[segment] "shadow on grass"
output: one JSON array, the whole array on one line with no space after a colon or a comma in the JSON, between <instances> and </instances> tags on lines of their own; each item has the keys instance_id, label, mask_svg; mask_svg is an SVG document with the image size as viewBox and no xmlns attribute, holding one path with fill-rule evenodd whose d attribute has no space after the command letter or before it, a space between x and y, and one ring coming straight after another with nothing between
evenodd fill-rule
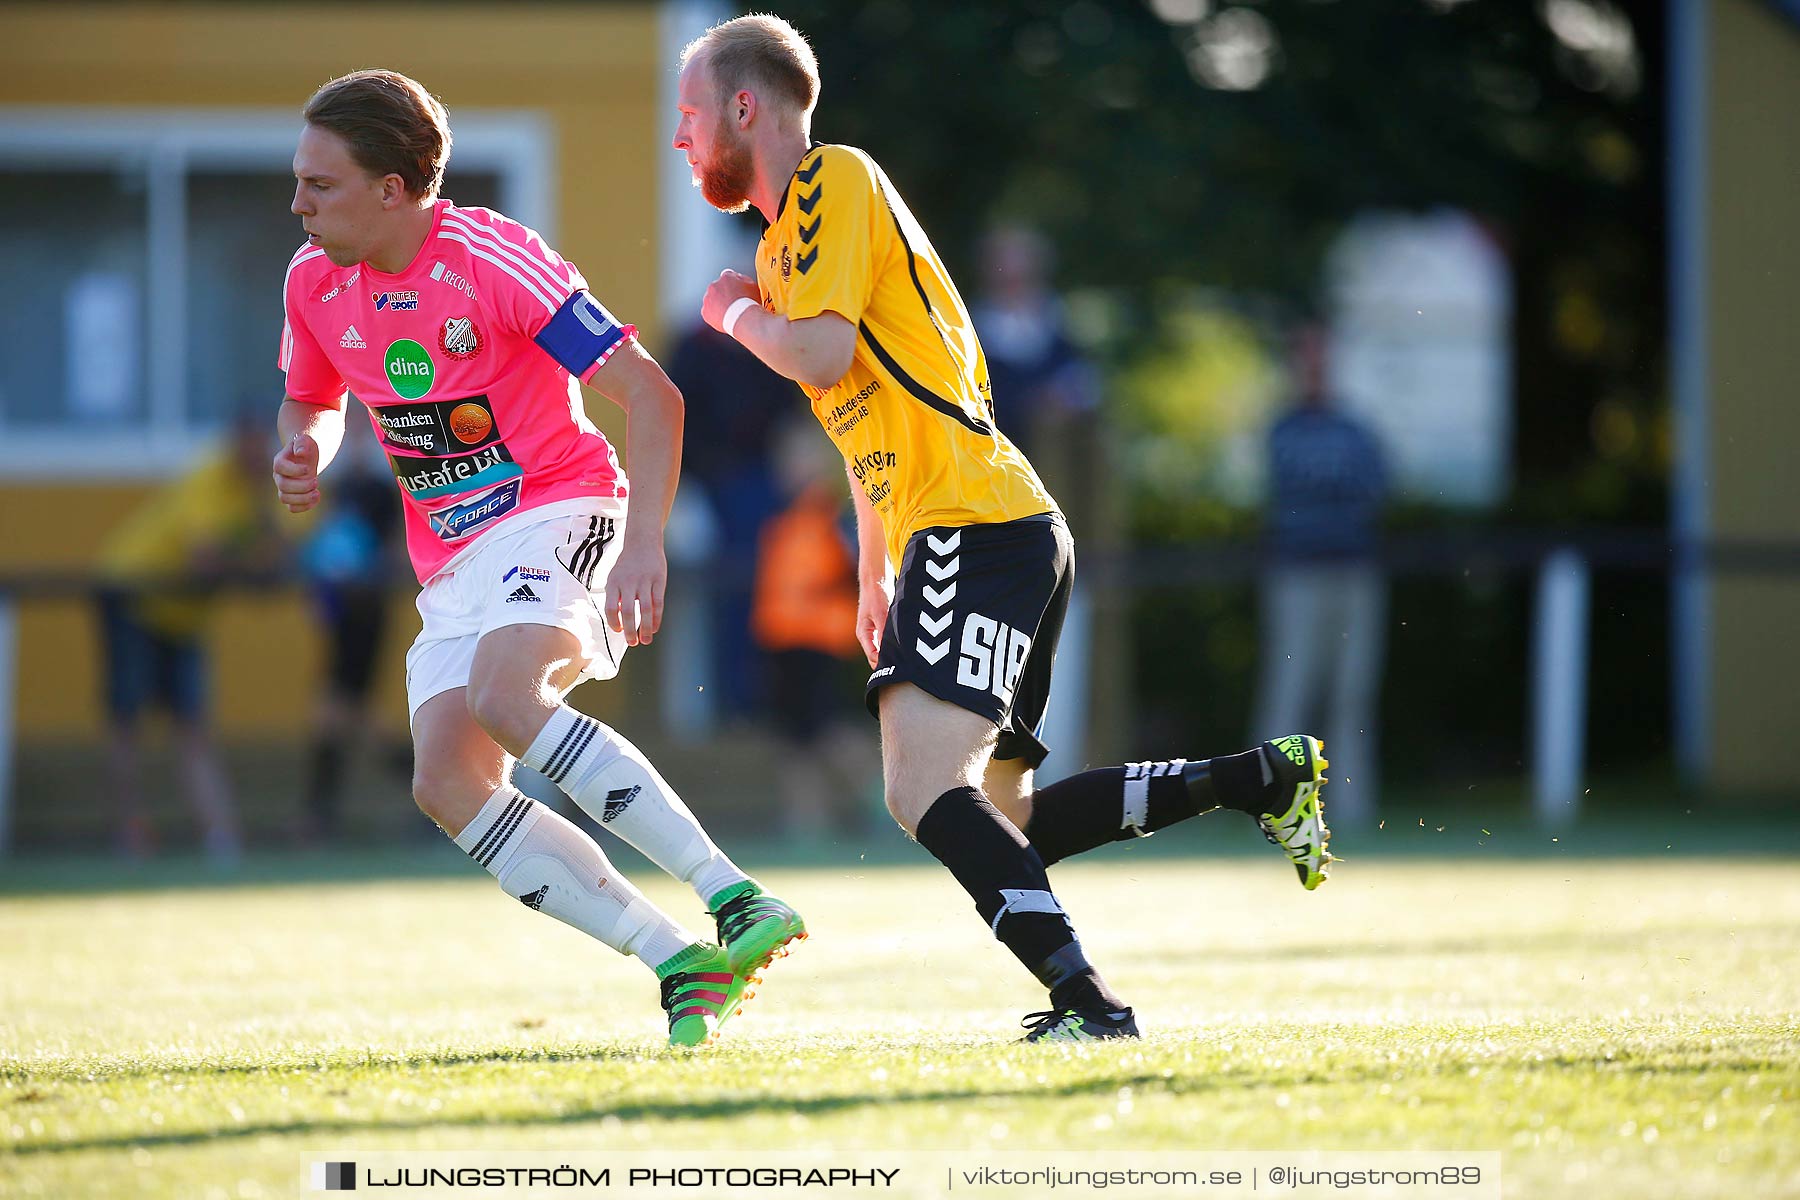
<instances>
[{"instance_id":1,"label":"shadow on grass","mask_svg":"<svg viewBox=\"0 0 1800 1200\"><path fill-rule=\"evenodd\" d=\"M609 1117L624 1122L734 1119L773 1113L821 1117L863 1108L983 1101L1035 1100L1115 1093L1121 1088L1194 1097L1229 1090L1288 1090L1312 1086L1369 1087L1397 1079L1461 1078L1472 1060L1458 1058L1447 1061L1376 1063L1334 1070L1327 1067L1277 1074L1232 1069L1170 1078L1157 1071L1110 1075L1056 1087L1052 1092L1029 1084L1007 1089L943 1088L918 1092L858 1092L799 1098L767 1094L682 1101L599 1104L548 1114L497 1116L489 1113L414 1119L276 1121L150 1134L117 1134L14 1147L19 1157L93 1151L178 1147L231 1139L340 1135L347 1138L435 1129L482 1128L538 1128L595 1122ZM1768 1056L1672 1064L1657 1056L1627 1054L1613 1058L1563 1055L1538 1058L1481 1058L1483 1071L1532 1075L1583 1070L1594 1076L1698 1077L1719 1072L1761 1074L1792 1068ZM512 1056L446 1056L444 1063L495 1061ZM1666 1054L1707 1053L1706 1047L1671 1047ZM597 1057L549 1055L540 1058Z\"/></svg>"},{"instance_id":2,"label":"shadow on grass","mask_svg":"<svg viewBox=\"0 0 1800 1200\"><path fill-rule=\"evenodd\" d=\"M801 1098L765 1094L692 1101L646 1102L590 1106L543 1115L445 1117L398 1120L326 1120L235 1124L229 1127L142 1135L114 1135L14 1147L13 1153L20 1156L102 1150L184 1146L226 1139L333 1134L356 1136L435 1129L514 1127L527 1128L587 1123L610 1117L623 1121L727 1119L773 1113L823 1116L862 1107L948 1103L975 1100L1042 1099L1046 1093L1040 1087L1024 1086L1002 1090L944 1088L918 1093L860 1092ZM1169 1081L1157 1072L1105 1076L1058 1088L1054 1094L1065 1097L1114 1092L1123 1087L1167 1089Z\"/></svg>"}]
</instances>

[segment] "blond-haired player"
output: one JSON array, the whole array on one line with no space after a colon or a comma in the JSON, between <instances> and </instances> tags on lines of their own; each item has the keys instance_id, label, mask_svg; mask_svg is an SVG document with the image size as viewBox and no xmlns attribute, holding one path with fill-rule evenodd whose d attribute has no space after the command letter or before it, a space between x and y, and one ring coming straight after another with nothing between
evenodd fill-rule
<instances>
[{"instance_id":1,"label":"blond-haired player","mask_svg":"<svg viewBox=\"0 0 1800 1200\"><path fill-rule=\"evenodd\" d=\"M590 293L586 279L532 230L488 209L462 208L437 195L452 142L445 110L419 83L393 71L365 70L329 82L309 101L294 163L294 204L307 238L288 265L280 364L288 377L274 475L280 499L295 513L312 507L343 434L347 391L363 402L401 490L409 551L419 579L423 627L406 660L415 749L414 795L418 805L520 901L644 962L659 978L673 1044L703 1043L736 1011L754 974L805 928L797 912L756 885L712 842L685 804L625 736L563 702L577 681L614 676L627 645L649 643L661 624L667 573L661 535L675 491L682 427L682 397L634 335ZM715 916L720 945L696 938L641 895L582 830L511 786L515 759L545 773L598 821L697 892ZM593 387L629 414L631 480L582 407L580 383Z\"/></svg>"}]
</instances>

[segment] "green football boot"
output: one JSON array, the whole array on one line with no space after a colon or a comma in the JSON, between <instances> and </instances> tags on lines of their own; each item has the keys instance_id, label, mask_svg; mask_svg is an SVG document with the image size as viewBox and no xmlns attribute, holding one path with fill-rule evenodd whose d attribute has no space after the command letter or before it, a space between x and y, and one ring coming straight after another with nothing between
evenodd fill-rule
<instances>
[{"instance_id":1,"label":"green football boot","mask_svg":"<svg viewBox=\"0 0 1800 1200\"><path fill-rule=\"evenodd\" d=\"M1022 1040L1027 1043L1051 1042L1074 1043L1121 1039L1135 1039L1141 1036L1132 1010L1127 1008L1119 1012L1105 1012L1070 1008L1029 1014L1020 1023L1030 1031Z\"/></svg>"},{"instance_id":2,"label":"green football boot","mask_svg":"<svg viewBox=\"0 0 1800 1200\"><path fill-rule=\"evenodd\" d=\"M1283 797L1292 797L1284 812L1259 815L1258 822L1267 840L1281 848L1295 866L1300 882L1306 890L1314 890L1328 877L1334 859L1329 850L1330 832L1325 822L1321 791L1327 781L1323 773L1330 763L1323 757L1323 743L1310 735L1289 735L1264 744L1265 759L1270 763Z\"/></svg>"},{"instance_id":3,"label":"green football boot","mask_svg":"<svg viewBox=\"0 0 1800 1200\"><path fill-rule=\"evenodd\" d=\"M728 955L730 968L737 976L749 982L759 982L758 972L775 958L787 956L790 943L808 937L804 921L792 907L766 893L755 883L747 881L722 890L712 897L710 914L715 918L719 941Z\"/></svg>"},{"instance_id":4,"label":"green football boot","mask_svg":"<svg viewBox=\"0 0 1800 1200\"><path fill-rule=\"evenodd\" d=\"M697 1047L715 1040L719 1030L739 1009L746 996L746 981L730 969L727 954L721 947L708 943L699 943L655 968L661 983L661 1003L668 1016L670 1046Z\"/></svg>"}]
</instances>

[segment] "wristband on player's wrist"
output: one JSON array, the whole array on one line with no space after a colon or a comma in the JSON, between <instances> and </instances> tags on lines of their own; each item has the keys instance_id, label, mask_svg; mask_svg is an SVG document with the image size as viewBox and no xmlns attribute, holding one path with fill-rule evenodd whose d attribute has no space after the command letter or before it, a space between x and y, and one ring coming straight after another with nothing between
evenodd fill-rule
<instances>
[{"instance_id":1,"label":"wristband on player's wrist","mask_svg":"<svg viewBox=\"0 0 1800 1200\"><path fill-rule=\"evenodd\" d=\"M758 301L750 297L740 297L731 304L726 311L722 323L723 332L728 336L736 337L734 332L736 325L746 311L758 305Z\"/></svg>"}]
</instances>

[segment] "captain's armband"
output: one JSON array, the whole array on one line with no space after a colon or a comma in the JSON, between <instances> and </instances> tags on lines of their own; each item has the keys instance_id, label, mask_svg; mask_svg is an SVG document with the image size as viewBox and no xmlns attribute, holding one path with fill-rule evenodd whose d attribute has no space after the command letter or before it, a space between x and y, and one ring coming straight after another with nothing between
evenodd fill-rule
<instances>
[{"instance_id":1,"label":"captain's armband","mask_svg":"<svg viewBox=\"0 0 1800 1200\"><path fill-rule=\"evenodd\" d=\"M535 336L533 341L571 375L581 378L603 363L622 345L637 334L636 326L623 324L607 310L587 290L578 290L571 295Z\"/></svg>"}]
</instances>

